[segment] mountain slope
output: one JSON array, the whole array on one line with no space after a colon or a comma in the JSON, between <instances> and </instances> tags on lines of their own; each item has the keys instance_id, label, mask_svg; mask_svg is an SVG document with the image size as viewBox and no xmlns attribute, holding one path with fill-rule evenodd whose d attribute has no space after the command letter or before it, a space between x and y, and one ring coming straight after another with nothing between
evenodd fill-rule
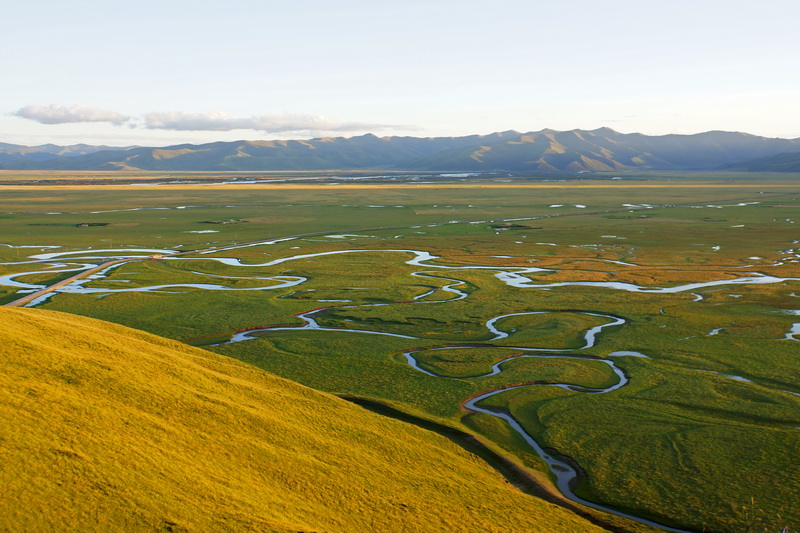
<instances>
[{"instance_id":1,"label":"mountain slope","mask_svg":"<svg viewBox=\"0 0 800 533\"><path fill-rule=\"evenodd\" d=\"M61 157L44 161L19 159L1 164L0 168L23 170L141 170L164 171L248 171L271 170L319 170L373 168L388 168L431 155L442 150L471 146L481 142L495 143L510 135L520 135L516 132L502 132L483 136L427 138L403 137L380 137L370 134L350 138L336 137L306 140L246 141L220 142L197 145L186 144L157 148L138 148L98 152L76 157Z\"/></svg>"},{"instance_id":2,"label":"mountain slope","mask_svg":"<svg viewBox=\"0 0 800 533\"><path fill-rule=\"evenodd\" d=\"M722 166L721 169L728 170L759 172L800 172L800 152L789 152L761 158L751 159L737 163Z\"/></svg>"},{"instance_id":3,"label":"mountain slope","mask_svg":"<svg viewBox=\"0 0 800 533\"><path fill-rule=\"evenodd\" d=\"M591 131L577 130L561 132L550 130L521 134L517 138L505 140L498 143L452 150L415 161L406 166L410 169L445 170L453 169L474 170L498 169L538 171L609 171L630 169L695 170L716 168L723 164L800 148L800 140L770 139L737 132L709 132L693 135L648 136L640 134L623 134L606 127Z\"/></svg>"},{"instance_id":4,"label":"mountain slope","mask_svg":"<svg viewBox=\"0 0 800 533\"><path fill-rule=\"evenodd\" d=\"M126 148L80 144L65 146L60 146L49 144L30 147L5 143L0 143L0 163L13 164L36 164L35 162L49 161L61 157L66 158L77 157L101 151L111 150L116 151L125 150Z\"/></svg>"},{"instance_id":5,"label":"mountain slope","mask_svg":"<svg viewBox=\"0 0 800 533\"><path fill-rule=\"evenodd\" d=\"M525 495L508 485L483 463L440 436L364 410L349 403L226 358L128 328L86 318L39 310L2 308L0 314L0 444L4 466L0 471L0 515L5 529L14 530L325 531L601 531L567 511Z\"/></svg>"},{"instance_id":6,"label":"mountain slope","mask_svg":"<svg viewBox=\"0 0 800 533\"><path fill-rule=\"evenodd\" d=\"M675 170L707 170L749 159L800 150L800 139L773 139L735 132L709 132L692 135L673 135L653 136L620 133L608 128L563 131L545 130L527 133L511 131L460 137L380 137L370 134L350 138L336 137L305 140L219 142L197 145L186 144L157 148L136 148L113 150L104 147L88 147L92 152L81 153L76 145L71 151L57 150L26 152L24 147L0 148L0 168L17 170L226 171L334 170L383 169L434 171L491 171L498 170L546 172L618 171L632 169Z\"/></svg>"}]
</instances>

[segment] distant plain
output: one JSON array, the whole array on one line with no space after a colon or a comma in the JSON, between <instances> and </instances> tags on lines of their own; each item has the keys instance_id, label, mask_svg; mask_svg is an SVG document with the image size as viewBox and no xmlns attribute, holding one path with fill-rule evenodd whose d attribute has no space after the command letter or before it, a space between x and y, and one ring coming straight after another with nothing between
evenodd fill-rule
<instances>
[{"instance_id":1,"label":"distant plain","mask_svg":"<svg viewBox=\"0 0 800 533\"><path fill-rule=\"evenodd\" d=\"M0 276L37 271L14 280L44 286L75 273L28 263L30 255L105 249L146 248L187 252L232 246L218 251L129 262L82 286L95 292L58 293L39 307L108 320L215 351L323 391L380 402L402 412L479 435L529 469L543 471L544 465L521 438L496 417L464 410L463 402L483 391L525 383L530 385L491 396L485 404L511 413L544 448L569 459L584 472L574 492L584 499L673 526L711 532L800 524L800 471L793 454L800 444L800 367L794 330L800 308L800 281L701 285L746 277L800 278L799 186L795 175L658 173L597 175L563 182L520 177L441 180L423 184L286 183L77 186L5 185L0 210ZM622 388L599 395L546 385L569 383L587 390L612 387L619 379L602 360L613 361L630 381ZM480 377L505 358L539 347L545 357L512 360L496 375ZM625 323L603 329L589 347L584 332L609 320L597 315L623 318ZM81 263L80 256L116 256L116 251L48 258L51 263ZM412 368L402 354L419 350L419 366L439 378ZM515 287L497 275L504 272L531 278ZM3 302L16 299L18 287L0 286ZM253 339L224 343L241 330L251 330ZM30 180L37 175L8 172L1 180ZM487 321L514 313L528 313L494 321L501 338L487 327ZM413 265L414 250L438 256ZM628 284L645 290L627 290L598 284ZM687 290L653 291L689 284L701 284ZM312 311L316 329L298 315ZM216 284L223 288L201 289L190 284Z\"/></svg>"}]
</instances>

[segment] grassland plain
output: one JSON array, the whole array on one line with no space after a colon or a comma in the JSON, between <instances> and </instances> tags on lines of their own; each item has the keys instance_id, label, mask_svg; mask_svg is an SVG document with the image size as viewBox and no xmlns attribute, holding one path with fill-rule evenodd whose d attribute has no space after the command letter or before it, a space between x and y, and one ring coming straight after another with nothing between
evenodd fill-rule
<instances>
[{"instance_id":1,"label":"grassland plain","mask_svg":"<svg viewBox=\"0 0 800 533\"><path fill-rule=\"evenodd\" d=\"M105 322L42 310L2 309L0 319L3 351L0 407L3 460L0 506L3 529L18 531L157 530L184 531L498 531L604 531L568 511L526 495L511 486L484 463L437 434L372 413L336 397L321 393L215 354Z\"/></svg>"},{"instance_id":2,"label":"grassland plain","mask_svg":"<svg viewBox=\"0 0 800 533\"><path fill-rule=\"evenodd\" d=\"M800 524L800 472L791 454L800 436L800 376L796 342L786 336L798 319L790 313L800 308L798 283L696 285L677 292L653 288L728 281L760 273L777 278L799 278L796 220L800 187L790 181L743 183L741 178L698 181L682 176L679 184L652 179L636 184L450 187L291 187L102 189L91 200L84 189L13 190L1 241L13 245L68 246L72 250L123 245L186 250L305 234L292 240L172 259L129 262L84 286L106 292L58 294L42 306L102 318L213 349L321 390L379 400L405 412L482 434L532 468L544 467L519 436L494 417L463 411L462 402L479 392L518 383L569 383L588 388L609 387L619 378L602 362L558 356L592 356L615 361L630 381L625 387L601 395L538 385L499 393L484 403L510 411L543 446L573 459L585 473L576 490L584 498L674 525L705 531L734 531L757 526L775 527ZM166 284L221 283L228 289L263 288L273 276L304 278L294 287L254 290L204 290L183 286L147 292L112 292ZM38 250L5 247L3 274L31 270L18 261ZM546 357L508 361L500 374L480 378L493 364L526 349L547 349ZM581 347L586 330L608 321L597 314L624 318L626 323L601 330L596 343ZM278 325L252 333L254 339L214 347L236 331ZM533 280L514 287L495 274L518 271ZM419 349L419 366L443 377L427 375L410 367L402 354ZM410 250L424 250L441 257L413 264ZM535 313L499 319L494 325L509 336L500 338L485 323L504 314ZM636 285L647 292L600 286L597 282ZM407 338L342 331L352 329L413 337ZM608 356L623 350L649 357ZM108 226L79 226L82 222L103 221Z\"/></svg>"}]
</instances>

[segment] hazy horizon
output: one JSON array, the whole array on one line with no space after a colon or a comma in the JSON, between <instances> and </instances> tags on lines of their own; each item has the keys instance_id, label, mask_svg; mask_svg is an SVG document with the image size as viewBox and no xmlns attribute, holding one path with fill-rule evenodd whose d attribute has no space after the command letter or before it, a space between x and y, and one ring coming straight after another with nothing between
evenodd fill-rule
<instances>
[{"instance_id":1,"label":"hazy horizon","mask_svg":"<svg viewBox=\"0 0 800 533\"><path fill-rule=\"evenodd\" d=\"M5 11L6 29L0 38L7 75L0 112L0 141L16 144L92 144L157 146L248 139L268 140L360 135L457 136L508 130L526 131L610 128L649 135L688 134L719 130L782 138L800 138L800 72L794 67L800 40L793 23L800 17L800 3L790 0L767 0L757 5L745 1L677 0L667 5L614 0L602 4L581 0L555 5L517 0L502 0L490 8L474 0L382 2L347 0L333 4L315 0L288 3L244 1L229 9L209 0L161 3L147 0L122 8L87 0L79 6L38 2L9 5Z\"/></svg>"},{"instance_id":2,"label":"hazy horizon","mask_svg":"<svg viewBox=\"0 0 800 533\"><path fill-rule=\"evenodd\" d=\"M457 137L477 135L484 136L511 131L515 131L521 134L534 133L544 130L552 130L557 132L574 131L594 131L605 128L609 128L622 135L637 134L650 135L642 132L630 131L622 131L606 126L602 126L598 128L576 128L569 130L556 130L547 127L536 130L497 130L486 132L477 132L454 136L416 135L412 134L404 135L387 135L379 133L367 132L353 134L339 135L271 137L244 137L228 140L217 139L192 142L174 142L163 144L131 144L125 145L121 144L74 142L55 143L51 142L27 145L13 142L0 138L0 143L13 144L32 147L53 144L59 146L68 146L84 144L96 146L103 145L120 148L138 147L162 147L186 144L208 144L218 142L275 142L293 140L314 140L333 137L348 138L359 137L367 135L374 135L380 138L387 137L415 137L419 138L438 137ZM705 133L740 133L758 136L750 132L729 130L709 130L686 133L678 133L670 132L651 136L680 135L695 135ZM762 137L779 139L800 140L800 138L759 136Z\"/></svg>"}]
</instances>

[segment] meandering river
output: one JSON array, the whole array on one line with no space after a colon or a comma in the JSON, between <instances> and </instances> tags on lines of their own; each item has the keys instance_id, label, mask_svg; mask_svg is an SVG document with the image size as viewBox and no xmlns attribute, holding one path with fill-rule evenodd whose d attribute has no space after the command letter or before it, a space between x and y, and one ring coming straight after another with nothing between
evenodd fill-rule
<instances>
[{"instance_id":1,"label":"meandering river","mask_svg":"<svg viewBox=\"0 0 800 533\"><path fill-rule=\"evenodd\" d=\"M688 293L694 296L692 302L702 301L702 296L695 291L722 285L755 285L799 281L800 278L783 278L756 273L747 276L667 287L645 287L630 283L585 281L542 283L534 279L537 273L554 270L535 267L502 267L494 265L445 265L434 262L440 258L427 251L410 249L346 249L323 252L297 254L261 263L246 263L235 257L209 257L215 250L201 251L194 257L177 257L172 249L117 249L43 253L30 256L28 261L7 264L36 264L38 269L0 276L0 284L31 292L44 286L18 280L27 276L86 270L95 266L90 261L120 259L141 260L157 254L170 261L214 261L228 266L265 269L289 262L342 254L364 253L399 254L412 255L403 263L422 269L409 273L413 277L447 283L418 294L405 304L442 304L468 298L467 282L456 277L442 277L439 273L454 275L458 272L485 271L509 287L530 290L577 286L642 293L665 294ZM555 477L558 488L567 498L584 505L669 531L682 531L585 500L574 494L572 486L577 476L575 468L545 451L516 418L506 410L481 405L483 401L506 391L523 387L546 386L557 387L577 393L603 394L615 391L628 384L628 376L614 360L573 353L595 346L604 329L625 324L625 318L589 311L568 311L572 313L605 319L603 323L580 332L583 342L579 348L541 348L484 344L486 348L516 350L517 355L492 364L487 374L456 378L432 372L422 366L415 355L423 351L449 349L481 349L481 345L457 345L408 351L403 354L408 365L414 370L439 379L471 379L499 375L511 361L524 358L555 358L598 362L608 366L616 377L616 382L604 388L593 388L570 383L540 383L520 384L486 391L465 400L463 405L466 409L505 420L547 464ZM60 293L101 295L128 292L172 292L176 290L237 291L259 291L283 289L303 285L309 278L289 275L247 276L231 276L205 273L194 269L193 274L221 279L245 279L271 282L252 287L231 287L218 283L180 283L122 287L104 287L99 284L115 269L126 263L121 261L83 279L76 280L55 290ZM331 305L297 314L302 323L296 326L257 328L232 334L224 343L246 342L264 331L308 330L344 332L359 334L391 336L406 339L417 339L410 335L362 329L327 328L320 325L314 317L330 309L377 307L392 305L387 303L347 305L328 300ZM502 322L505 318L553 313L553 311L528 311L497 315L485 321L484 326L490 335L489 342L496 342L510 337L510 333L502 329ZM625 350L609 353L610 357L649 357L639 352ZM798 341L800 324L794 324L784 339ZM27 305L37 305L53 294L45 294ZM285 238L246 246L274 243L292 239ZM431 299L438 293L446 293L447 298ZM722 374L733 379L747 380L738 376ZM220 250L231 250L239 246L230 246ZM708 335L719 333L719 327ZM75 263L58 263L67 260Z\"/></svg>"}]
</instances>

